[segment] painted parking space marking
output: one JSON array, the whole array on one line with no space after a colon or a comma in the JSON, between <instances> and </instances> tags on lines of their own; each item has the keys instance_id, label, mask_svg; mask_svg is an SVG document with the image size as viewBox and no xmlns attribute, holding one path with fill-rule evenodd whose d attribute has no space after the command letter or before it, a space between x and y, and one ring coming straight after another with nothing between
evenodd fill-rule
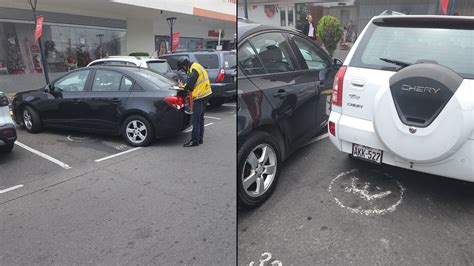
<instances>
[{"instance_id":1,"label":"painted parking space marking","mask_svg":"<svg viewBox=\"0 0 474 266\"><path fill-rule=\"evenodd\" d=\"M281 266L283 265L281 261L279 260L272 260L270 263L270 261L272 258L272 254L269 252L265 252L260 256L263 258L259 260L259 264L255 264L257 263L255 261L251 261L248 265L251 266L264 266L268 265L277 266Z\"/></svg>"},{"instance_id":2,"label":"painted parking space marking","mask_svg":"<svg viewBox=\"0 0 474 266\"><path fill-rule=\"evenodd\" d=\"M192 125L191 127L184 131L182 132L187 133L192 131ZM205 124L204 127L214 124L215 123L210 122L212 123Z\"/></svg>"},{"instance_id":3,"label":"painted parking space marking","mask_svg":"<svg viewBox=\"0 0 474 266\"><path fill-rule=\"evenodd\" d=\"M115 154L105 157L98 159L97 159L93 162L100 162L113 158L129 153L137 150L142 149L142 147L138 147L128 150Z\"/></svg>"},{"instance_id":4,"label":"painted parking space marking","mask_svg":"<svg viewBox=\"0 0 474 266\"><path fill-rule=\"evenodd\" d=\"M206 118L218 120L222 120L222 118L210 116L203 116Z\"/></svg>"},{"instance_id":5,"label":"painted parking space marking","mask_svg":"<svg viewBox=\"0 0 474 266\"><path fill-rule=\"evenodd\" d=\"M50 161L51 162L56 164L65 169L71 169L71 167L67 164L57 159L39 151L28 146L18 141L16 141L15 144L24 149L42 158Z\"/></svg>"},{"instance_id":6,"label":"painted parking space marking","mask_svg":"<svg viewBox=\"0 0 474 266\"><path fill-rule=\"evenodd\" d=\"M343 173L336 176L330 183L328 190L332 196L337 205L344 209L348 210L352 213L367 215L383 215L395 211L402 202L404 193L406 189L401 183L388 174L377 170L364 170L354 169Z\"/></svg>"},{"instance_id":7,"label":"painted parking space marking","mask_svg":"<svg viewBox=\"0 0 474 266\"><path fill-rule=\"evenodd\" d=\"M1 190L0 189L0 194L6 193L7 192L12 191L19 188L23 187L23 184L19 184L21 185L18 185L8 188Z\"/></svg>"}]
</instances>

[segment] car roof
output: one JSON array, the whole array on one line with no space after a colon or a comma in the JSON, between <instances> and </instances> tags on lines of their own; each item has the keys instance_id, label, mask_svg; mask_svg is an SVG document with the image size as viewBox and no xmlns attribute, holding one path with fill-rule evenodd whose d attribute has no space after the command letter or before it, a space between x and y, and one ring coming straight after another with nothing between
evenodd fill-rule
<instances>
[{"instance_id":1,"label":"car roof","mask_svg":"<svg viewBox=\"0 0 474 266\"><path fill-rule=\"evenodd\" d=\"M99 59L97 59L89 63L88 66L89 66L98 62L117 61L130 62L139 65L143 62L167 62L167 60L165 59L144 58L139 58L131 56L110 56L110 57Z\"/></svg>"},{"instance_id":2,"label":"car roof","mask_svg":"<svg viewBox=\"0 0 474 266\"><path fill-rule=\"evenodd\" d=\"M457 16L435 15L387 15L383 14L378 16L373 17L370 22L376 21L391 22L405 22L410 23L408 22L421 23L419 24L426 23L424 24L431 23L441 23L448 24L452 23L451 27L452 26L458 26L473 27L474 20L474 16ZM469 25L462 25L467 22Z\"/></svg>"},{"instance_id":3,"label":"car roof","mask_svg":"<svg viewBox=\"0 0 474 266\"><path fill-rule=\"evenodd\" d=\"M291 29L275 26L264 25L246 20L246 21L241 20L239 21L238 22L238 38L239 42L244 39L248 36L254 33L256 33L262 31L273 30L291 32L299 34L301 33L299 31L295 29Z\"/></svg>"}]
</instances>

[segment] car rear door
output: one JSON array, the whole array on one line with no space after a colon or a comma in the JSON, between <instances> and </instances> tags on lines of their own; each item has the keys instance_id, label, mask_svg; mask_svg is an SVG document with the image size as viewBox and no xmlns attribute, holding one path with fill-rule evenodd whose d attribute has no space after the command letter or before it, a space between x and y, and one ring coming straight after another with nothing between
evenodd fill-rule
<instances>
[{"instance_id":1,"label":"car rear door","mask_svg":"<svg viewBox=\"0 0 474 266\"><path fill-rule=\"evenodd\" d=\"M316 111L316 104L317 100L316 85L313 78L306 71L301 69L300 65L295 55L290 47L288 40L283 33L274 31L260 34L250 38L246 47L239 48L249 49L250 44L254 52L258 55L258 59L265 70L265 74L253 76L250 79L255 85L261 89L274 108L274 117L280 125L290 143L296 146L308 140L308 138L316 133L316 119L313 118Z\"/></svg>"},{"instance_id":2,"label":"car rear door","mask_svg":"<svg viewBox=\"0 0 474 266\"><path fill-rule=\"evenodd\" d=\"M119 72L107 69L96 69L93 77L90 89L84 96L84 102L87 107L87 112L81 122L81 126L96 131L115 132L120 127L121 119L123 115L128 97L130 93L130 89L135 81Z\"/></svg>"},{"instance_id":3,"label":"car rear door","mask_svg":"<svg viewBox=\"0 0 474 266\"><path fill-rule=\"evenodd\" d=\"M295 34L289 34L292 40L291 44L297 57L301 63L303 68L306 69L305 74L310 79L314 81L317 102L315 103L316 109L315 108L314 118L318 126L317 131L327 123L330 111L330 102L334 77L337 71L336 67L332 63L332 61L327 53L325 52L312 41Z\"/></svg>"}]
</instances>

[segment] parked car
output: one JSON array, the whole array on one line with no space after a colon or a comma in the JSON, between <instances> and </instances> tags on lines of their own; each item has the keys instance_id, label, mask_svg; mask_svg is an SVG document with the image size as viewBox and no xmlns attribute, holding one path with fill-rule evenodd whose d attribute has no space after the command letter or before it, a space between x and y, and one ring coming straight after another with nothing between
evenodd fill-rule
<instances>
[{"instance_id":1,"label":"parked car","mask_svg":"<svg viewBox=\"0 0 474 266\"><path fill-rule=\"evenodd\" d=\"M98 67L93 66L72 71L50 83L43 88L16 94L12 104L14 117L17 122L25 127L28 132L33 133L40 132L43 127L59 128L117 135L122 135L130 146L147 146L155 137L159 138L176 134L189 126L191 117L183 112L184 98L173 88L174 82L148 69L133 67L102 66Z\"/></svg>"},{"instance_id":2,"label":"parked car","mask_svg":"<svg viewBox=\"0 0 474 266\"><path fill-rule=\"evenodd\" d=\"M163 55L159 57L167 60L174 72L177 71L177 62L180 57L184 56L188 57L191 62L197 62L205 68L209 77L213 94L209 100L209 103L213 106L220 106L230 99L236 97L236 55L235 51L225 51L203 50L204 51L181 52Z\"/></svg>"},{"instance_id":3,"label":"parked car","mask_svg":"<svg viewBox=\"0 0 474 266\"><path fill-rule=\"evenodd\" d=\"M15 125L10 115L9 103L8 99L4 93L0 92L0 152L8 152L12 150L14 146L14 142L16 141L17 137Z\"/></svg>"},{"instance_id":4,"label":"parked car","mask_svg":"<svg viewBox=\"0 0 474 266\"><path fill-rule=\"evenodd\" d=\"M330 139L339 150L353 157L379 164L386 164L421 172L470 181L474 180L474 18L458 16L424 16L384 15L372 18L355 44L336 76L332 101L332 110L329 123Z\"/></svg>"},{"instance_id":5,"label":"parked car","mask_svg":"<svg viewBox=\"0 0 474 266\"><path fill-rule=\"evenodd\" d=\"M276 186L283 161L293 152L307 142L325 128L329 114L329 102L334 76L340 65L340 61L334 60L310 39L297 31L241 21L238 24L238 106L237 124L238 132L238 161L237 165L238 205L245 208L253 208L264 202L270 195Z\"/></svg>"},{"instance_id":6,"label":"parked car","mask_svg":"<svg viewBox=\"0 0 474 266\"><path fill-rule=\"evenodd\" d=\"M178 77L173 71L168 63L165 59L157 59L147 58L128 56L110 56L110 57L99 59L93 61L87 65L88 67L93 66L105 65L109 66L113 65L124 66L124 65L129 66L136 66L142 68L146 68L150 69L171 79L177 81Z\"/></svg>"}]
</instances>

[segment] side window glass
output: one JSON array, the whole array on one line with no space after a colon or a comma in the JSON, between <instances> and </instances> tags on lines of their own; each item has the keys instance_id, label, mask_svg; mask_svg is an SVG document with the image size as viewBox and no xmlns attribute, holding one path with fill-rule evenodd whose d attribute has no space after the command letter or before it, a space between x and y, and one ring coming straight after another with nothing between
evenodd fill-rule
<instances>
[{"instance_id":1,"label":"side window glass","mask_svg":"<svg viewBox=\"0 0 474 266\"><path fill-rule=\"evenodd\" d=\"M251 42L257 51L257 53L266 70L270 73L288 72L297 70L296 63L295 65L296 60L294 59L288 42L281 33L271 32L273 33L267 33L256 36L251 39Z\"/></svg>"},{"instance_id":2,"label":"side window glass","mask_svg":"<svg viewBox=\"0 0 474 266\"><path fill-rule=\"evenodd\" d=\"M265 74L265 71L256 53L249 43L245 42L239 49L238 54L238 61L241 68L245 73L247 75L254 75ZM239 74L240 76L240 72L239 70Z\"/></svg>"},{"instance_id":3,"label":"side window glass","mask_svg":"<svg viewBox=\"0 0 474 266\"><path fill-rule=\"evenodd\" d=\"M92 91L119 91L121 83L122 77L122 75L118 73L113 71L101 70L97 70L94 79L92 87Z\"/></svg>"},{"instance_id":4,"label":"side window glass","mask_svg":"<svg viewBox=\"0 0 474 266\"><path fill-rule=\"evenodd\" d=\"M323 52L317 48L315 44L305 39L295 35L291 35L298 49L306 63L308 69L317 70L321 70L326 68L330 66L330 64L327 60L327 56L325 56Z\"/></svg>"},{"instance_id":5,"label":"side window glass","mask_svg":"<svg viewBox=\"0 0 474 266\"><path fill-rule=\"evenodd\" d=\"M88 73L89 75L90 70L84 70L82 71L78 71L70 74L57 81L54 85L54 89L55 91L64 92L80 92L85 90L85 86L87 81Z\"/></svg>"},{"instance_id":6,"label":"side window glass","mask_svg":"<svg viewBox=\"0 0 474 266\"><path fill-rule=\"evenodd\" d=\"M133 84L132 80L128 79L127 77L123 76L122 79L120 87L120 91L129 91Z\"/></svg>"}]
</instances>

